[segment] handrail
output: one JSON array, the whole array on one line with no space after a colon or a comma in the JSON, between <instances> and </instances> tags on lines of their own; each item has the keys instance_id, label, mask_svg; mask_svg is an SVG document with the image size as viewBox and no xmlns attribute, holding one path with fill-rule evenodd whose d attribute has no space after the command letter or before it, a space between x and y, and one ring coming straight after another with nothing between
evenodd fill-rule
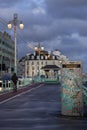
<instances>
[{"instance_id":1,"label":"handrail","mask_svg":"<svg viewBox=\"0 0 87 130\"><path fill-rule=\"evenodd\" d=\"M83 99L86 106L87 104L87 86L86 88L83 84Z\"/></svg>"},{"instance_id":2,"label":"handrail","mask_svg":"<svg viewBox=\"0 0 87 130\"><path fill-rule=\"evenodd\" d=\"M3 82L4 81L0 82L0 94L4 92L13 91L13 87L14 85L12 81L11 80L9 81L6 80ZM19 89L28 85L31 84L32 80L31 82L30 79L26 78L21 79L23 80L18 80L17 85L18 90Z\"/></svg>"}]
</instances>

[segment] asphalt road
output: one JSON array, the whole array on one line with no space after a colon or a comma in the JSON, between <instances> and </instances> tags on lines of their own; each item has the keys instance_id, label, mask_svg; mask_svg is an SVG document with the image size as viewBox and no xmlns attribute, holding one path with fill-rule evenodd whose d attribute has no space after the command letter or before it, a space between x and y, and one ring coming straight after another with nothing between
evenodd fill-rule
<instances>
[{"instance_id":1,"label":"asphalt road","mask_svg":"<svg viewBox=\"0 0 87 130\"><path fill-rule=\"evenodd\" d=\"M61 116L60 91L60 85L39 85L39 86L27 91L22 94L20 94L14 98L5 102L1 104L0 105L0 130L86 130L87 128L87 118L85 117L82 118L78 117L69 117Z\"/></svg>"}]
</instances>

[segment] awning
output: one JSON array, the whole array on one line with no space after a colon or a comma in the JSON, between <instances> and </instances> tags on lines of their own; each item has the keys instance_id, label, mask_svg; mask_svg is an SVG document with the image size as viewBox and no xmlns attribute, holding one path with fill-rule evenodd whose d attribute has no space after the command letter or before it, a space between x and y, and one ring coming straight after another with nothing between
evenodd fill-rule
<instances>
[{"instance_id":1,"label":"awning","mask_svg":"<svg viewBox=\"0 0 87 130\"><path fill-rule=\"evenodd\" d=\"M55 65L45 65L45 66L40 69L48 70L52 70L50 69L55 70L59 70L61 68Z\"/></svg>"}]
</instances>

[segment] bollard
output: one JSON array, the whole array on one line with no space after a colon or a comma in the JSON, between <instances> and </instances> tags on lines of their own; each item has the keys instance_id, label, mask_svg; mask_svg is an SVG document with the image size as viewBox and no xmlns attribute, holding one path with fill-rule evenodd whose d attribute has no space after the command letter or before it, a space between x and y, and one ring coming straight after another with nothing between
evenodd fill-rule
<instances>
[{"instance_id":1,"label":"bollard","mask_svg":"<svg viewBox=\"0 0 87 130\"><path fill-rule=\"evenodd\" d=\"M9 91L11 88L11 81L8 80L7 82L8 86Z\"/></svg>"},{"instance_id":2,"label":"bollard","mask_svg":"<svg viewBox=\"0 0 87 130\"><path fill-rule=\"evenodd\" d=\"M82 83L82 63L80 62L67 62L69 63L62 64L62 87L61 102L61 113L62 115L71 116L83 116L83 98Z\"/></svg>"}]
</instances>

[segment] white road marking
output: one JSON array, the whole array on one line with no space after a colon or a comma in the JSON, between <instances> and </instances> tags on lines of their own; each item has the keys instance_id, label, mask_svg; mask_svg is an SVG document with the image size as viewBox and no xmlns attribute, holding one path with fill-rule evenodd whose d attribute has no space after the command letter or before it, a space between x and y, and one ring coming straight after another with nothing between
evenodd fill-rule
<instances>
[{"instance_id":1,"label":"white road marking","mask_svg":"<svg viewBox=\"0 0 87 130\"><path fill-rule=\"evenodd\" d=\"M0 102L0 104L2 104L9 101L10 100L11 100L17 97L27 93L32 91L33 90L37 89L44 85L45 84L42 84L34 88L28 90L24 92L18 94L12 97Z\"/></svg>"}]
</instances>

